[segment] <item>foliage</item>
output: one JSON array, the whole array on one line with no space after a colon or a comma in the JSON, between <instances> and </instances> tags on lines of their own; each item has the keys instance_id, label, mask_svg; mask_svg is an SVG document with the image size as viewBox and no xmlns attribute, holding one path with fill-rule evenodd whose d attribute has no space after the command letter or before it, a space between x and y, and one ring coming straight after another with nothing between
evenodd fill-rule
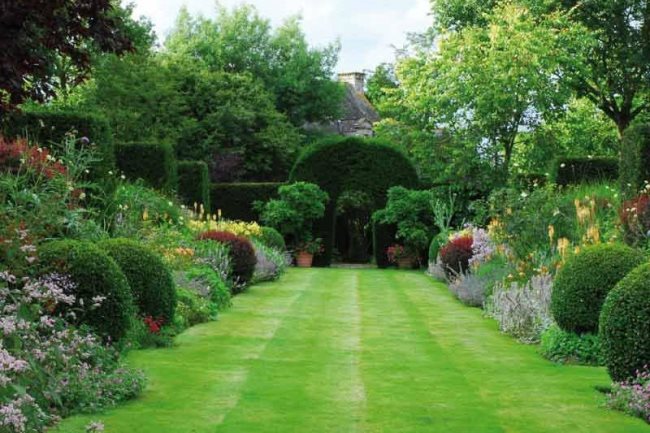
<instances>
[{"instance_id":1,"label":"foliage","mask_svg":"<svg viewBox=\"0 0 650 433\"><path fill-rule=\"evenodd\" d=\"M199 324L208 322L216 318L215 313L208 300L200 296L194 292L180 287L177 292L178 294L178 303L175 316L178 325L182 328L188 328Z\"/></svg>"},{"instance_id":2,"label":"foliage","mask_svg":"<svg viewBox=\"0 0 650 433\"><path fill-rule=\"evenodd\" d=\"M556 167L554 177L555 182L559 185L563 186L584 183L601 183L605 181L612 181L618 179L618 170L619 162L617 158L611 157L598 157L588 156L586 157L579 157L559 158L556 162Z\"/></svg>"},{"instance_id":3,"label":"foliage","mask_svg":"<svg viewBox=\"0 0 650 433\"><path fill-rule=\"evenodd\" d=\"M448 279L451 280L457 277L470 269L469 262L473 256L473 239L471 235L460 235L462 236L455 237L448 241L446 245L440 250L440 259Z\"/></svg>"},{"instance_id":4,"label":"foliage","mask_svg":"<svg viewBox=\"0 0 650 433\"><path fill-rule=\"evenodd\" d=\"M257 221L259 217L258 213L254 210L253 203L259 201L266 201L276 198L278 189L283 184L279 183L213 183L211 186L211 197L210 201L211 205L212 213L217 213L221 210L221 215L225 218L233 220L250 221Z\"/></svg>"},{"instance_id":5,"label":"foliage","mask_svg":"<svg viewBox=\"0 0 650 433\"><path fill-rule=\"evenodd\" d=\"M486 299L488 291L488 286L482 277L468 272L463 272L449 282L449 290L453 293L455 297L465 305L472 307L482 307Z\"/></svg>"},{"instance_id":6,"label":"foliage","mask_svg":"<svg viewBox=\"0 0 650 433\"><path fill-rule=\"evenodd\" d=\"M261 227L261 234L257 237L263 244L280 252L286 251L286 245L283 235L275 229L271 227Z\"/></svg>"},{"instance_id":7,"label":"foliage","mask_svg":"<svg viewBox=\"0 0 650 433\"><path fill-rule=\"evenodd\" d=\"M381 108L384 102L387 98L389 89L396 89L398 85L393 65L387 63L383 63L376 67L372 74L367 81L366 88L367 86L366 95L373 106Z\"/></svg>"},{"instance_id":8,"label":"foliage","mask_svg":"<svg viewBox=\"0 0 650 433\"><path fill-rule=\"evenodd\" d=\"M259 241L253 240L253 245L255 250L256 260L255 270L253 278L253 281L259 282L276 280L285 270L289 260L285 250L280 250L270 247Z\"/></svg>"},{"instance_id":9,"label":"foliage","mask_svg":"<svg viewBox=\"0 0 650 433\"><path fill-rule=\"evenodd\" d=\"M599 332L607 367L611 377L616 381L624 381L634 376L637 370L641 370L650 363L650 316L650 265L644 264L631 272L610 292L605 301L600 318Z\"/></svg>"},{"instance_id":10,"label":"foliage","mask_svg":"<svg viewBox=\"0 0 650 433\"><path fill-rule=\"evenodd\" d=\"M634 246L643 246L647 241L650 230L650 197L647 192L644 193L632 199L624 201L621 207L620 216L622 226L624 233L624 238L627 243ZM650 188L646 187L645 191L648 191Z\"/></svg>"},{"instance_id":11,"label":"foliage","mask_svg":"<svg viewBox=\"0 0 650 433\"><path fill-rule=\"evenodd\" d=\"M251 281L255 269L256 261L255 252L251 243L247 238L227 232L219 231L208 231L199 235L198 239L204 241L210 241L224 244L229 247L229 254L232 261L232 274L235 282L244 286ZM232 294L237 294L236 289ZM241 291L245 288L241 286Z\"/></svg>"},{"instance_id":12,"label":"foliage","mask_svg":"<svg viewBox=\"0 0 650 433\"><path fill-rule=\"evenodd\" d=\"M115 261L93 244L86 242L67 240L47 242L39 250L40 273L44 275L51 273L58 273L68 275L75 284L73 293L82 309L76 312L73 308L65 308L66 311L74 311L75 315L73 323L78 324L87 324L100 335L113 341L118 341L125 336L131 325L131 319L134 313L133 298L126 278Z\"/></svg>"},{"instance_id":13,"label":"foliage","mask_svg":"<svg viewBox=\"0 0 650 433\"><path fill-rule=\"evenodd\" d=\"M372 220L373 252L375 263L380 269L387 268L391 263L386 253L390 245L394 242L397 229L394 225L389 225L379 222L377 217L375 217L376 213L374 214Z\"/></svg>"},{"instance_id":14,"label":"foliage","mask_svg":"<svg viewBox=\"0 0 650 433\"><path fill-rule=\"evenodd\" d=\"M579 333L592 333L597 331L599 318L602 306L608 293L633 269L644 261L643 253L626 246L617 244L592 245L567 260L563 267L557 272L554 284L551 307L552 315L559 326L564 330Z\"/></svg>"},{"instance_id":15,"label":"foliage","mask_svg":"<svg viewBox=\"0 0 650 433\"><path fill-rule=\"evenodd\" d=\"M346 243L339 243L339 248L344 261L352 263L367 263L369 260L369 242L367 234L367 229L372 217L373 206L373 202L370 196L364 191L353 190L349 190L344 192L339 196L336 207L337 217L337 230L344 229L347 233L347 237L344 239Z\"/></svg>"},{"instance_id":16,"label":"foliage","mask_svg":"<svg viewBox=\"0 0 650 433\"><path fill-rule=\"evenodd\" d=\"M192 267L186 272L187 283L187 288L191 289L204 298L209 300L217 311L223 311L232 306L230 289L227 285L225 280L220 277L214 270L207 266L202 265Z\"/></svg>"},{"instance_id":17,"label":"foliage","mask_svg":"<svg viewBox=\"0 0 650 433\"><path fill-rule=\"evenodd\" d=\"M402 186L406 188L417 188L419 183L416 171L412 164L403 153L386 143L375 139L365 139L354 137L334 137L320 141L303 152L293 169L290 180L315 183L328 193L330 198L324 217L315 227L316 235L324 240L324 254L317 258L317 264L326 266L330 263L335 240L334 232L337 213L337 204L340 196L347 191L360 191L366 193L372 203L369 207L371 211L383 208L386 204L388 188L395 186ZM331 169L337 167L336 171Z\"/></svg>"},{"instance_id":18,"label":"foliage","mask_svg":"<svg viewBox=\"0 0 650 433\"><path fill-rule=\"evenodd\" d=\"M178 194L182 202L189 207L195 204L202 204L205 209L211 209L210 204L210 186L208 166L205 162L199 161L179 161L177 164L178 180Z\"/></svg>"},{"instance_id":19,"label":"foliage","mask_svg":"<svg viewBox=\"0 0 650 433\"><path fill-rule=\"evenodd\" d=\"M522 285L516 282L508 284L496 284L493 293L486 304L486 310L490 316L497 320L500 330L526 343L538 342L543 331L549 327L552 321L550 310L551 296L553 289L552 277L548 275L539 275Z\"/></svg>"},{"instance_id":20,"label":"foliage","mask_svg":"<svg viewBox=\"0 0 650 433\"><path fill-rule=\"evenodd\" d=\"M650 124L638 124L627 130L623 138L621 146L620 179L622 192L626 198L632 198L650 182L650 140Z\"/></svg>"},{"instance_id":21,"label":"foliage","mask_svg":"<svg viewBox=\"0 0 650 433\"><path fill-rule=\"evenodd\" d=\"M0 114L3 114L30 98L42 102L55 95L57 81L60 85L64 78L68 81L79 81L86 78L91 66L91 54L95 51L120 53L131 49L131 43L123 28L121 17L115 12L116 4L108 0L91 1L85 0L81 1L61 0L44 2L36 0L19 2L9 2L3 5L3 10L0 16L0 28L3 28L0 44L3 48L0 57ZM64 70L62 64L68 66Z\"/></svg>"},{"instance_id":22,"label":"foliage","mask_svg":"<svg viewBox=\"0 0 650 433\"><path fill-rule=\"evenodd\" d=\"M117 168L123 172L127 178L133 181L141 180L149 187L170 192L177 189L178 182L176 161L172 147L166 144L156 143L121 143L116 146L116 158Z\"/></svg>"},{"instance_id":23,"label":"foliage","mask_svg":"<svg viewBox=\"0 0 650 433\"><path fill-rule=\"evenodd\" d=\"M386 208L380 211L378 218L383 224L393 224L397 226L397 238L404 242L406 248L421 261L426 262L423 258L434 234L434 216L430 209L433 198L431 191L425 191L409 190L403 187L397 186L389 189Z\"/></svg>"},{"instance_id":24,"label":"foliage","mask_svg":"<svg viewBox=\"0 0 650 433\"><path fill-rule=\"evenodd\" d=\"M286 237L290 239L297 246L313 239L313 222L324 216L326 204L330 199L327 193L320 189L318 185L305 182L298 182L282 186L278 190L279 198L257 205L261 215L261 221L265 224L276 229Z\"/></svg>"},{"instance_id":25,"label":"foliage","mask_svg":"<svg viewBox=\"0 0 650 433\"><path fill-rule=\"evenodd\" d=\"M641 418L650 424L650 373L645 369L637 372L636 376L631 380L624 382L615 383L611 392L608 403L610 407Z\"/></svg>"},{"instance_id":26,"label":"foliage","mask_svg":"<svg viewBox=\"0 0 650 433\"><path fill-rule=\"evenodd\" d=\"M386 255L389 262L394 264L399 262L401 259L410 258L410 254L403 245L396 244L389 246L386 250Z\"/></svg>"},{"instance_id":27,"label":"foliage","mask_svg":"<svg viewBox=\"0 0 650 433\"><path fill-rule=\"evenodd\" d=\"M601 351L599 337L593 334L577 334L570 331L566 331L555 325L545 330L541 335L540 348L541 354L546 358L554 362L598 366L605 365Z\"/></svg>"},{"instance_id":28,"label":"foliage","mask_svg":"<svg viewBox=\"0 0 650 433\"><path fill-rule=\"evenodd\" d=\"M161 319L163 324L172 324L174 312L176 308L176 295L174 283L170 270L156 254L136 241L125 239L111 239L100 243L99 247L105 250L116 262L126 277L132 293L134 302L141 317L152 317L156 319Z\"/></svg>"}]
</instances>

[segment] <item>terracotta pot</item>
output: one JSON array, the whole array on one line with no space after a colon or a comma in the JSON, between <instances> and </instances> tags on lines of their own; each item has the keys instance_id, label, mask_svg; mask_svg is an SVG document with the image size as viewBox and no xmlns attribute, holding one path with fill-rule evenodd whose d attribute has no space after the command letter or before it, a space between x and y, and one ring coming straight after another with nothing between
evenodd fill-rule
<instances>
[{"instance_id":1,"label":"terracotta pot","mask_svg":"<svg viewBox=\"0 0 650 433\"><path fill-rule=\"evenodd\" d=\"M312 267L313 259L314 255L310 253L303 251L299 251L296 256L296 263L298 267L303 268L310 268Z\"/></svg>"},{"instance_id":2,"label":"terracotta pot","mask_svg":"<svg viewBox=\"0 0 650 433\"><path fill-rule=\"evenodd\" d=\"M413 267L413 258L411 257L404 257L397 260L397 265L399 269L412 269Z\"/></svg>"}]
</instances>

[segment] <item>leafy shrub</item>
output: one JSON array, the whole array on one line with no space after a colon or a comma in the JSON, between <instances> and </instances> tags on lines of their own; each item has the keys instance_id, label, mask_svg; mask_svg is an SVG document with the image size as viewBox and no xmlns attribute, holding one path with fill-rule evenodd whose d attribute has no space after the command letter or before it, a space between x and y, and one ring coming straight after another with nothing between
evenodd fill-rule
<instances>
[{"instance_id":1,"label":"leafy shrub","mask_svg":"<svg viewBox=\"0 0 650 433\"><path fill-rule=\"evenodd\" d=\"M255 252L251 243L247 238L235 235L228 232L212 231L208 231L203 233L199 236L199 240L208 241L212 241L224 244L229 247L229 254L232 261L232 268L233 276L237 282L244 285L250 282L254 273L256 262Z\"/></svg>"},{"instance_id":2,"label":"leafy shrub","mask_svg":"<svg viewBox=\"0 0 650 433\"><path fill-rule=\"evenodd\" d=\"M150 250L135 241L124 239L112 239L100 243L99 246L103 249L117 262L128 281L135 303L138 308L141 317L151 316L156 319L162 318L165 325L171 323L176 306L176 297L174 281L170 271L160 258Z\"/></svg>"},{"instance_id":3,"label":"leafy shrub","mask_svg":"<svg viewBox=\"0 0 650 433\"><path fill-rule=\"evenodd\" d=\"M593 334L577 334L573 332L563 330L555 324L543 332L541 336L540 347L541 352L544 357L554 362L563 363L570 363L599 366L604 364L600 343L598 336Z\"/></svg>"},{"instance_id":4,"label":"leafy shrub","mask_svg":"<svg viewBox=\"0 0 650 433\"><path fill-rule=\"evenodd\" d=\"M317 257L316 265L330 265L335 243L335 233L336 209L340 195L348 191L362 191L367 194L371 201L370 211L382 209L386 203L388 189L396 185L414 189L420 185L417 173L409 158L390 144L376 139L366 139L355 137L330 137L306 149L295 164L290 177L291 182L302 181L317 184L329 195L330 200L323 219L315 225L315 237L324 239L324 255ZM387 245L377 251L383 251Z\"/></svg>"},{"instance_id":5,"label":"leafy shrub","mask_svg":"<svg viewBox=\"0 0 650 433\"><path fill-rule=\"evenodd\" d=\"M208 299L215 307L219 312L230 307L232 303L230 290L225 281L215 272L210 267L204 266L193 266L187 271L186 276L188 283L186 287L193 290L204 298Z\"/></svg>"},{"instance_id":6,"label":"leafy shrub","mask_svg":"<svg viewBox=\"0 0 650 433\"><path fill-rule=\"evenodd\" d=\"M182 202L188 206L193 206L195 203L203 205L205 209L211 209L210 204L210 182L208 168L207 164L202 161L180 161L177 163L178 181L178 194Z\"/></svg>"},{"instance_id":7,"label":"leafy shrub","mask_svg":"<svg viewBox=\"0 0 650 433\"><path fill-rule=\"evenodd\" d=\"M228 244L211 242L197 241L193 242L194 262L209 267L219 278L222 282L231 282L232 278L232 273L233 261L230 254L230 248Z\"/></svg>"},{"instance_id":8,"label":"leafy shrub","mask_svg":"<svg viewBox=\"0 0 650 433\"><path fill-rule=\"evenodd\" d=\"M564 330L579 333L590 333L597 332L600 313L604 301L607 295L622 278L643 261L643 255L638 251L626 246L617 244L604 244L585 248L578 254L568 259L565 264L557 273L554 283L554 291L552 296L551 311L556 322Z\"/></svg>"},{"instance_id":9,"label":"leafy shrub","mask_svg":"<svg viewBox=\"0 0 650 433\"><path fill-rule=\"evenodd\" d=\"M215 214L220 210L223 217L231 220L250 221L259 221L258 211L254 210L253 203L260 201L265 202L277 197L278 189L283 183L212 183L210 189L210 202L212 213Z\"/></svg>"},{"instance_id":10,"label":"leafy shrub","mask_svg":"<svg viewBox=\"0 0 650 433\"><path fill-rule=\"evenodd\" d=\"M635 377L628 381L615 383L609 396L608 403L611 408L639 417L650 423L650 371L646 369L638 371Z\"/></svg>"},{"instance_id":11,"label":"leafy shrub","mask_svg":"<svg viewBox=\"0 0 650 433\"><path fill-rule=\"evenodd\" d=\"M200 296L194 292L180 287L177 292L178 302L176 312L176 324L182 329L215 320L217 312L215 307L206 299Z\"/></svg>"},{"instance_id":12,"label":"leafy shrub","mask_svg":"<svg viewBox=\"0 0 650 433\"><path fill-rule=\"evenodd\" d=\"M555 183L562 186L584 183L592 183L618 179L618 174L619 162L616 158L610 157L575 157L571 158L561 158L556 161Z\"/></svg>"},{"instance_id":13,"label":"leafy shrub","mask_svg":"<svg viewBox=\"0 0 650 433\"><path fill-rule=\"evenodd\" d=\"M634 376L637 370L641 370L650 363L650 264L644 264L630 272L608 295L603 306L600 318L600 336L607 367L611 377L616 381L624 381Z\"/></svg>"},{"instance_id":14,"label":"leafy shrub","mask_svg":"<svg viewBox=\"0 0 650 433\"><path fill-rule=\"evenodd\" d=\"M140 180L144 181L146 185L155 189L169 191L173 191L177 189L178 182L176 162L173 149L169 144L149 143L124 143L116 145L116 163L118 168L131 180Z\"/></svg>"},{"instance_id":15,"label":"leafy shrub","mask_svg":"<svg viewBox=\"0 0 650 433\"><path fill-rule=\"evenodd\" d=\"M279 278L286 268L289 261L287 255L284 251L269 247L258 241L253 241L257 261L254 274L253 281L271 281Z\"/></svg>"},{"instance_id":16,"label":"leafy shrub","mask_svg":"<svg viewBox=\"0 0 650 433\"><path fill-rule=\"evenodd\" d=\"M126 278L115 261L93 244L86 242L66 240L46 243L39 249L39 256L42 274L58 273L70 276L75 285L73 294L83 308L74 311L74 323L88 325L101 335L117 341L124 337L129 329L134 311L133 298Z\"/></svg>"},{"instance_id":17,"label":"leafy shrub","mask_svg":"<svg viewBox=\"0 0 650 433\"><path fill-rule=\"evenodd\" d=\"M440 260L448 279L452 279L468 270L469 272L469 262L473 255L473 251L472 247L473 243L473 238L468 235L462 235L464 236L457 237L448 242L440 251Z\"/></svg>"},{"instance_id":18,"label":"leafy shrub","mask_svg":"<svg viewBox=\"0 0 650 433\"><path fill-rule=\"evenodd\" d=\"M514 282L507 286L503 284L496 284L493 293L486 304L486 309L491 317L496 319L502 332L509 334L523 342L529 343L539 341L541 334L552 322L550 311L551 295L553 290L552 277L546 274L534 277L524 285Z\"/></svg>"},{"instance_id":19,"label":"leafy shrub","mask_svg":"<svg viewBox=\"0 0 650 433\"><path fill-rule=\"evenodd\" d=\"M261 242L265 245L278 251L283 252L287 249L285 241L282 235L275 229L271 227L261 227L261 233L258 237Z\"/></svg>"},{"instance_id":20,"label":"leafy shrub","mask_svg":"<svg viewBox=\"0 0 650 433\"><path fill-rule=\"evenodd\" d=\"M633 198L644 186L645 181L650 181L650 124L640 124L631 127L626 132L623 138L621 146L620 180L621 188L625 198Z\"/></svg>"}]
</instances>

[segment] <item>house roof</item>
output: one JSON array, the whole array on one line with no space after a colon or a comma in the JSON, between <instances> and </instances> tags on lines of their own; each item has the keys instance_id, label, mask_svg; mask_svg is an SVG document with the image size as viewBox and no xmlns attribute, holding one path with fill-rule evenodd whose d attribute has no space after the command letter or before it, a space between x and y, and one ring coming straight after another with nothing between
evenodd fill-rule
<instances>
[{"instance_id":1,"label":"house roof","mask_svg":"<svg viewBox=\"0 0 650 433\"><path fill-rule=\"evenodd\" d=\"M346 83L345 88L346 92L343 101L342 120L344 121L365 119L373 123L380 120L380 116L365 95L356 91L352 84Z\"/></svg>"}]
</instances>

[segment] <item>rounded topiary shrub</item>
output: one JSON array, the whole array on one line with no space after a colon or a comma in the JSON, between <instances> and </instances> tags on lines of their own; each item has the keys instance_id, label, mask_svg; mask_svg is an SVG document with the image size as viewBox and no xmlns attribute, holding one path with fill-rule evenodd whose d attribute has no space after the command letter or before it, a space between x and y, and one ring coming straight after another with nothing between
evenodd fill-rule
<instances>
[{"instance_id":1,"label":"rounded topiary shrub","mask_svg":"<svg viewBox=\"0 0 650 433\"><path fill-rule=\"evenodd\" d=\"M645 264L631 271L608 295L603 306L600 318L600 338L603 352L608 370L612 378L617 381L623 381L635 375L636 371L650 365L650 264Z\"/></svg>"},{"instance_id":2,"label":"rounded topiary shrub","mask_svg":"<svg viewBox=\"0 0 650 433\"><path fill-rule=\"evenodd\" d=\"M473 255L473 240L472 236L467 235L465 236L458 237L448 242L440 251L440 259L447 278L454 278L463 273L469 269L469 262Z\"/></svg>"},{"instance_id":3,"label":"rounded topiary shrub","mask_svg":"<svg viewBox=\"0 0 650 433\"><path fill-rule=\"evenodd\" d=\"M242 236L235 235L229 232L221 231L208 231L203 233L199 236L199 240L215 241L225 244L229 247L229 254L232 261L232 267L233 277L241 284L246 285L251 279L253 275L257 261L254 248L249 240Z\"/></svg>"},{"instance_id":4,"label":"rounded topiary shrub","mask_svg":"<svg viewBox=\"0 0 650 433\"><path fill-rule=\"evenodd\" d=\"M147 248L134 241L126 239L111 239L100 243L99 246L105 250L117 263L126 277L139 313L143 317L150 316L156 319L163 319L164 323L168 324L172 322L177 301L174 281L171 272L160 257Z\"/></svg>"},{"instance_id":5,"label":"rounded topiary shrub","mask_svg":"<svg viewBox=\"0 0 650 433\"><path fill-rule=\"evenodd\" d=\"M68 240L51 242L44 245L39 249L39 258L41 266L40 273L45 274L56 273L69 276L76 286L73 294L78 302L68 309L74 310L74 324L86 324L101 336L117 341L125 336L130 327L134 309L133 300L127 279L116 262L106 253L92 243Z\"/></svg>"},{"instance_id":6,"label":"rounded topiary shrub","mask_svg":"<svg viewBox=\"0 0 650 433\"><path fill-rule=\"evenodd\" d=\"M259 239L263 244L267 246L275 249L281 251L286 251L286 244L284 239L282 235L276 229L269 227L261 227L261 235Z\"/></svg>"},{"instance_id":7,"label":"rounded topiary shrub","mask_svg":"<svg viewBox=\"0 0 650 433\"><path fill-rule=\"evenodd\" d=\"M579 333L597 332L600 312L604 301L607 295L621 279L642 262L643 257L640 252L624 245L612 244L589 246L578 254L568 259L566 263L558 272L554 281L554 287L551 303L551 312L558 325L564 330Z\"/></svg>"}]
</instances>

